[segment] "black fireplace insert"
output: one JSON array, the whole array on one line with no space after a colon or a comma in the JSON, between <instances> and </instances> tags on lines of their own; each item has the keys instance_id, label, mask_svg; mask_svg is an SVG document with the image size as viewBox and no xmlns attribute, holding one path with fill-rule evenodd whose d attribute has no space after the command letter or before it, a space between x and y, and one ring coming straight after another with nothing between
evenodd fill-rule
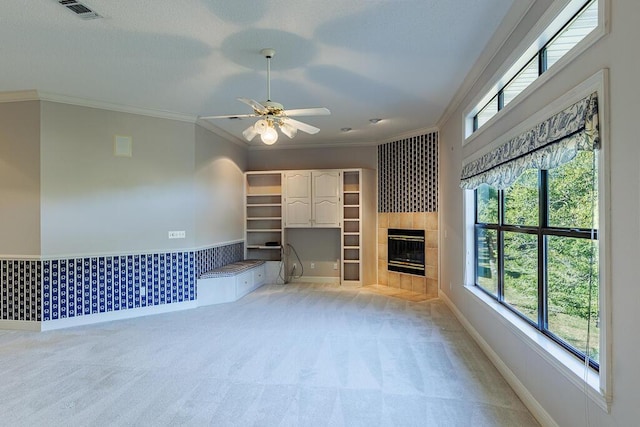
<instances>
[{"instance_id":1,"label":"black fireplace insert","mask_svg":"<svg viewBox=\"0 0 640 427\"><path fill-rule=\"evenodd\" d=\"M424 276L425 274L425 234L424 230L393 229L388 229L388 270Z\"/></svg>"}]
</instances>

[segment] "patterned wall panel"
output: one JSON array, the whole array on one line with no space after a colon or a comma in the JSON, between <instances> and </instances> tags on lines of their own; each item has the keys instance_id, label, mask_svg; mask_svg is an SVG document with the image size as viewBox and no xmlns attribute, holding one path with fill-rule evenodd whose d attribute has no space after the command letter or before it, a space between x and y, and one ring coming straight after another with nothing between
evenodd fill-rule
<instances>
[{"instance_id":1,"label":"patterned wall panel","mask_svg":"<svg viewBox=\"0 0 640 427\"><path fill-rule=\"evenodd\" d=\"M29 260L0 260L0 320L41 321L41 261Z\"/></svg>"},{"instance_id":2,"label":"patterned wall panel","mask_svg":"<svg viewBox=\"0 0 640 427\"><path fill-rule=\"evenodd\" d=\"M164 253L65 259L43 261L42 288L43 321L102 313L187 301L196 300L195 279L195 258L193 252Z\"/></svg>"},{"instance_id":3,"label":"patterned wall panel","mask_svg":"<svg viewBox=\"0 0 640 427\"><path fill-rule=\"evenodd\" d=\"M0 320L46 321L188 301L196 300L196 280L200 273L243 259L244 243L240 242L195 251L57 259L42 261L16 260L0 260Z\"/></svg>"},{"instance_id":4,"label":"patterned wall panel","mask_svg":"<svg viewBox=\"0 0 640 427\"><path fill-rule=\"evenodd\" d=\"M438 204L438 132L433 132L428 134L412 137L378 146L378 186L379 212L437 212Z\"/></svg>"}]
</instances>

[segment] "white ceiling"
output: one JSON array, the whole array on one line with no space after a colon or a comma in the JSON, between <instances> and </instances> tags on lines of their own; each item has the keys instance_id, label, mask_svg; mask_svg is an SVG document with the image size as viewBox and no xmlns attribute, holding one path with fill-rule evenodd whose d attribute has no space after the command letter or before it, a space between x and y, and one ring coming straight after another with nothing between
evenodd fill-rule
<instances>
[{"instance_id":1,"label":"white ceiling","mask_svg":"<svg viewBox=\"0 0 640 427\"><path fill-rule=\"evenodd\" d=\"M189 116L251 113L250 108L235 99L241 97L266 100L266 60L258 52L268 46L277 50L272 63L271 98L290 109L323 106L331 109L331 116L298 118L321 129L315 136L300 132L293 141L281 134L277 145L363 144L387 141L397 136L434 127L470 69L515 0L108 0L87 0L82 2L105 18L93 20L81 19L52 0L1 0L0 5L0 57L2 61L0 92L30 90L131 107L168 112ZM254 119L212 121L228 138L243 141L241 133ZM384 119L375 126L368 121L372 118ZM250 145L261 145L257 137ZM354 130L341 132L346 126Z\"/></svg>"}]
</instances>

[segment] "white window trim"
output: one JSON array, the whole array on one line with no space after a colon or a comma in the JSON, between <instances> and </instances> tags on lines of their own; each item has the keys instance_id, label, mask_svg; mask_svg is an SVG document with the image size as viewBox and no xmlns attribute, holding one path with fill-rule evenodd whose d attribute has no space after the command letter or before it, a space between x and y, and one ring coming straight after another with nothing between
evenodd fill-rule
<instances>
[{"instance_id":1,"label":"white window trim","mask_svg":"<svg viewBox=\"0 0 640 427\"><path fill-rule=\"evenodd\" d=\"M509 132L510 136L490 145L495 148L518 133L530 128L545 118L554 114L594 92L598 94L599 128L602 145L598 152L599 230L599 264L600 278L599 282L600 338L599 373L589 368L559 345L535 329L509 310L477 288L474 283L475 250L474 239L474 190L464 190L464 211L463 240L465 245L464 278L464 288L495 312L502 323L508 327L527 345L546 360L566 378L582 391L586 392L590 399L608 413L612 399L612 372L610 327L611 323L610 288L611 269L610 264L610 229L609 225L610 199L608 108L609 104L608 83L608 69L603 69L556 100L541 112L531 117Z\"/></svg>"},{"instance_id":2,"label":"white window trim","mask_svg":"<svg viewBox=\"0 0 640 427\"><path fill-rule=\"evenodd\" d=\"M598 23L597 27L510 102L477 130L473 132L473 118L498 92L505 85L528 63L531 59L580 9L585 4L585 0L563 0L553 3L541 18L499 69L471 102L463 114L463 125L462 146L467 145L478 137L509 111L513 109L522 102L586 50L609 32L609 0L598 0Z\"/></svg>"}]
</instances>

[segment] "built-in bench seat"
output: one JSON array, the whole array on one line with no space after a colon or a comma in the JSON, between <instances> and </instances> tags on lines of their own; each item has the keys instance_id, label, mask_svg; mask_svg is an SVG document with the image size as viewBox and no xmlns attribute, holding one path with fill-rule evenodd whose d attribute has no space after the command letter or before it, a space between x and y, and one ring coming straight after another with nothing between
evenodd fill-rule
<instances>
[{"instance_id":1,"label":"built-in bench seat","mask_svg":"<svg viewBox=\"0 0 640 427\"><path fill-rule=\"evenodd\" d=\"M215 304L236 301L259 287L265 282L265 262L261 260L242 260L213 269L203 273L197 278L197 298L198 306Z\"/></svg>"}]
</instances>

